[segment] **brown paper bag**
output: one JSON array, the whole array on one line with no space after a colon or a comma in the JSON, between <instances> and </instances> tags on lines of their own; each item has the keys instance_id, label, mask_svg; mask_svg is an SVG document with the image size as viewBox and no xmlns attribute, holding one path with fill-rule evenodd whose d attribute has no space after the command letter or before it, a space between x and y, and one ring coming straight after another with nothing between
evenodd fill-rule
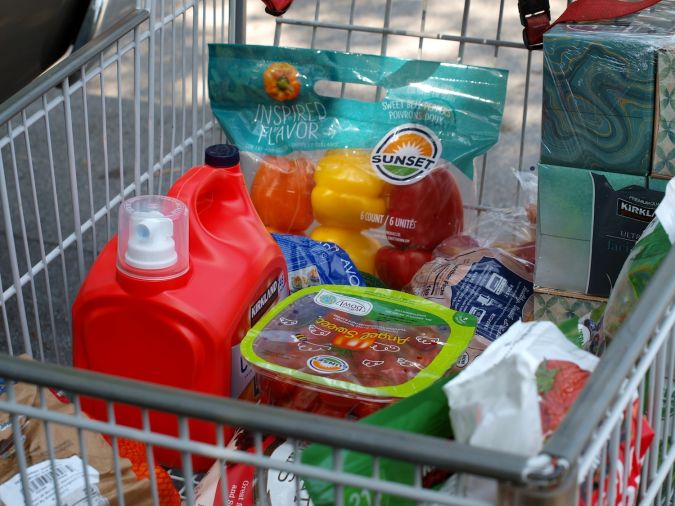
<instances>
[{"instance_id":1,"label":"brown paper bag","mask_svg":"<svg viewBox=\"0 0 675 506\"><path fill-rule=\"evenodd\" d=\"M87 504L83 462L81 458L78 433L75 428L49 423L50 431L55 458L55 471L62 505ZM55 490L46 437L45 425L42 420L19 416L19 422L21 427L28 470L27 476L33 506L56 505ZM89 476L89 493L93 506L113 506L118 504L112 448L99 433L83 431L83 436ZM15 506L24 504L22 487L10 415L0 412L0 505ZM142 506L153 504L149 479L137 480L129 460L120 457L119 463L125 503ZM18 403L40 407L38 390L35 385L16 383L13 388ZM46 404L49 410L70 415L74 413L74 405L60 400L48 389L44 389ZM6 397L7 393L3 391L2 396Z\"/></svg>"}]
</instances>

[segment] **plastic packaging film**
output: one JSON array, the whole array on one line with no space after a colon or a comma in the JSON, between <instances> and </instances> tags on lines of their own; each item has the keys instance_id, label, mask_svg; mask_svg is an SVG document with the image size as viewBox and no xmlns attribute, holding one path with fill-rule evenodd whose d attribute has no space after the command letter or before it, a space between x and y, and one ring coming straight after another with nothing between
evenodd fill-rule
<instances>
[{"instance_id":1,"label":"plastic packaging film","mask_svg":"<svg viewBox=\"0 0 675 506\"><path fill-rule=\"evenodd\" d=\"M209 93L215 115L228 136L243 151L242 166L251 189L252 199L264 224L273 232L305 234L316 240L336 243L343 248L361 271L382 278L388 287L401 289L403 277L391 264L399 252L412 251L421 259L428 259L435 246L447 237L462 230L464 223L463 205L475 204L475 190L472 180L474 159L497 142L505 101L507 72L498 69L329 51L218 44L210 46Z\"/></svg>"},{"instance_id":2,"label":"plastic packaging film","mask_svg":"<svg viewBox=\"0 0 675 506\"><path fill-rule=\"evenodd\" d=\"M670 74L671 68L662 68L660 55L672 55L672 35L675 30L675 1L663 0L654 6L629 16L602 22L557 25L544 35L544 68L541 161L545 163L642 175L647 175L654 165L655 172L663 168L656 158L652 161L653 137L669 126L659 121L662 98L657 91L661 74Z\"/></svg>"}]
</instances>

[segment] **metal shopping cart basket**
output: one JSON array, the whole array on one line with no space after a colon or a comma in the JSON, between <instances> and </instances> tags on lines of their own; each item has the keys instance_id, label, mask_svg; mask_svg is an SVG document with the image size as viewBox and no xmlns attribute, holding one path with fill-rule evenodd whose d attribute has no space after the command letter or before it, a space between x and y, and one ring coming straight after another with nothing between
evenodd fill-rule
<instances>
[{"instance_id":1,"label":"metal shopping cart basket","mask_svg":"<svg viewBox=\"0 0 675 506\"><path fill-rule=\"evenodd\" d=\"M263 13L262 4L219 0L138 0L138 7L0 106L0 197L3 234L0 240L0 285L3 335L0 376L6 380L7 398L0 402L0 411L10 414L12 429L18 429L22 415L41 421L48 430L60 424L76 428L77 433L97 432L113 438L128 438L146 442L151 466L153 444L181 451L185 501L194 504L192 455L204 455L218 460L223 481L225 463L239 462L334 482L337 504L370 505L369 494L345 495L347 490L375 490L375 505L387 493L421 504L482 504L449 492L422 488L422 468L432 466L483 477L497 483L499 503L571 504L607 477L610 485L599 492L598 504L615 504L617 480L627 480L618 455L631 439L630 411L636 396L643 402L656 435L645 460L638 498L645 504L672 502L675 423L673 393L675 358L675 275L675 252L670 255L601 362L570 413L538 457L530 459L416 435L407 435L337 420L208 397L67 368L70 358L70 305L90 264L114 231L114 213L122 199L138 194L163 193L186 168L197 164L204 147L224 138L209 109L205 80L207 45L211 41L250 42L347 50L498 66L511 70L508 99L500 143L477 163L480 206L499 206L519 199L518 188L490 182L505 168L527 169L538 160L541 54L523 48L515 7L501 0L445 1L426 0L342 1L298 0L285 18L274 19ZM261 450L262 433L287 438L297 450L301 442L319 442L334 448L334 470L319 469L288 460L270 460ZM223 440L212 446L189 439L188 418L247 428L255 434L256 452L241 452L227 447ZM144 416L141 430L83 417L78 405L81 395L138 406ZM73 416L16 403L11 380L68 392L76 408ZM386 457L413 462L419 478L412 486L380 479L378 463ZM371 478L344 473L340 466L345 448L371 454L375 463ZM152 432L148 419L151 410L175 414L181 434L176 438ZM19 466L19 483L28 504L33 484L21 444L15 444ZM157 482L151 475L154 503L158 504ZM23 352L36 358L33 362L15 358ZM296 481L298 503L307 504ZM20 430L14 430L14 444L21 441ZM80 444L82 461L86 466L86 453Z\"/></svg>"}]
</instances>

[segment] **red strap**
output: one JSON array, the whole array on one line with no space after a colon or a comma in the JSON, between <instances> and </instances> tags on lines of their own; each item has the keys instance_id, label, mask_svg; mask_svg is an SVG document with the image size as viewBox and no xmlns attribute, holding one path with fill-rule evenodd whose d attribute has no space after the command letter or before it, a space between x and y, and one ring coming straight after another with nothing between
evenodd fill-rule
<instances>
[{"instance_id":1,"label":"red strap","mask_svg":"<svg viewBox=\"0 0 675 506\"><path fill-rule=\"evenodd\" d=\"M543 34L551 27L549 13L541 13L532 16L526 19L525 29L523 31L523 37L526 45L531 48L536 47L540 47L543 43Z\"/></svg>"},{"instance_id":2,"label":"red strap","mask_svg":"<svg viewBox=\"0 0 675 506\"><path fill-rule=\"evenodd\" d=\"M567 9L563 13L551 26L563 22L569 22L592 21L617 18L634 13L658 3L661 0L643 0L639 1L619 0L578 0L568 5Z\"/></svg>"}]
</instances>

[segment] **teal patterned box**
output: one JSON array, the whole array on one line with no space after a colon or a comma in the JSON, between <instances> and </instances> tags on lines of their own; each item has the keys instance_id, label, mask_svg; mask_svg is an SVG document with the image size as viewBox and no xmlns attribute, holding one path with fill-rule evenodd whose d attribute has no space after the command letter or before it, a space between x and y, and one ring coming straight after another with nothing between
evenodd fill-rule
<instances>
[{"instance_id":1,"label":"teal patterned box","mask_svg":"<svg viewBox=\"0 0 675 506\"><path fill-rule=\"evenodd\" d=\"M541 162L545 163L645 176L652 170L652 154L656 97L656 60L660 49L672 44L672 35L675 31L675 0L663 0L654 6L633 15L605 22L556 25L544 35L544 63Z\"/></svg>"},{"instance_id":2,"label":"teal patterned box","mask_svg":"<svg viewBox=\"0 0 675 506\"><path fill-rule=\"evenodd\" d=\"M572 318L581 318L598 309L603 307L607 302L606 298L588 296L583 294L553 290L535 286L534 293L534 319L551 321L557 325Z\"/></svg>"},{"instance_id":3,"label":"teal patterned box","mask_svg":"<svg viewBox=\"0 0 675 506\"><path fill-rule=\"evenodd\" d=\"M654 147L651 172L653 176L670 178L675 175L675 45L658 51L658 93L654 126Z\"/></svg>"},{"instance_id":4,"label":"teal patterned box","mask_svg":"<svg viewBox=\"0 0 675 506\"><path fill-rule=\"evenodd\" d=\"M649 172L650 155L652 146L652 130L653 120L652 116L616 116L586 113L579 113L562 110L543 109L542 114L542 133L541 162L590 169L602 170L644 176Z\"/></svg>"}]
</instances>

